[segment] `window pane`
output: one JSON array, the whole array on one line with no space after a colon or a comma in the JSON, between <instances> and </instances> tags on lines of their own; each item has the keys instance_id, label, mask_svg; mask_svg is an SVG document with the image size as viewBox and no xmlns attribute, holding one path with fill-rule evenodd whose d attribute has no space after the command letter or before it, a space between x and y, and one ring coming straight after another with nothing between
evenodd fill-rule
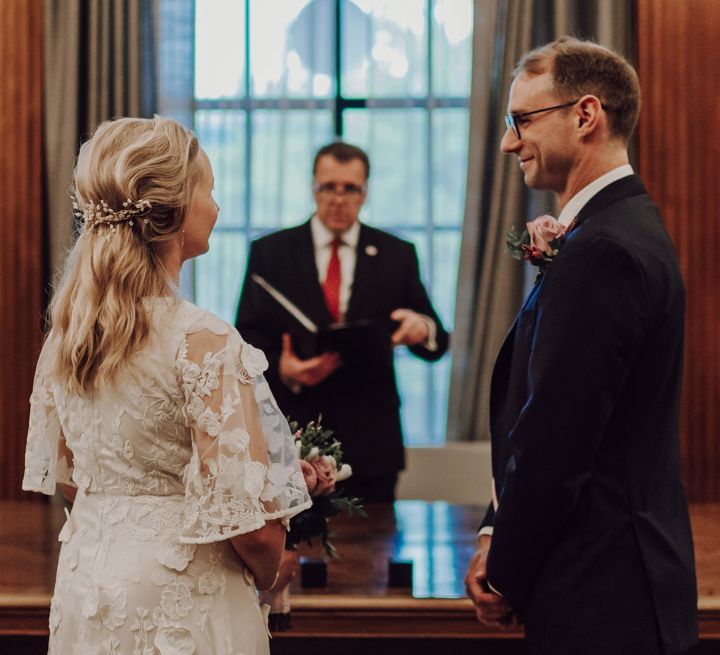
<instances>
[{"instance_id":1,"label":"window pane","mask_svg":"<svg viewBox=\"0 0 720 655\"><path fill-rule=\"evenodd\" d=\"M245 3L234 0L213 0L213 2L195 2L195 97L205 99L242 97L244 93L245 42Z\"/></svg>"},{"instance_id":2,"label":"window pane","mask_svg":"<svg viewBox=\"0 0 720 655\"><path fill-rule=\"evenodd\" d=\"M302 97L327 98L334 94L334 58L333 53L334 3L328 0L272 0L250 0L250 37L251 93L256 97Z\"/></svg>"},{"instance_id":3,"label":"window pane","mask_svg":"<svg viewBox=\"0 0 720 655\"><path fill-rule=\"evenodd\" d=\"M156 80L157 88L158 113L163 116L174 118L187 127L192 126L192 117L194 74L194 0L160 0L158 5L157 40L157 57L158 75Z\"/></svg>"},{"instance_id":4,"label":"window pane","mask_svg":"<svg viewBox=\"0 0 720 655\"><path fill-rule=\"evenodd\" d=\"M432 169L433 221L435 225L453 226L460 228L463 220L465 199L468 131L468 110L463 108L433 109L432 116L433 154Z\"/></svg>"},{"instance_id":5,"label":"window pane","mask_svg":"<svg viewBox=\"0 0 720 655\"><path fill-rule=\"evenodd\" d=\"M246 169L245 154L245 133L246 115L244 111L228 110L200 110L195 113L195 130L201 146L209 157L215 178L215 190L213 195L221 210L218 219L218 226L239 226L244 224L246 187L245 180Z\"/></svg>"},{"instance_id":6,"label":"window pane","mask_svg":"<svg viewBox=\"0 0 720 655\"><path fill-rule=\"evenodd\" d=\"M246 266L247 245L244 233L221 231L216 228L210 238L210 247L209 252L195 259L195 296L198 306L208 309L229 322L234 323L240 289Z\"/></svg>"},{"instance_id":7,"label":"window pane","mask_svg":"<svg viewBox=\"0 0 720 655\"><path fill-rule=\"evenodd\" d=\"M433 49L432 56L433 84L432 95L437 96L469 97L470 89L473 13L472 0L433 0Z\"/></svg>"},{"instance_id":8,"label":"window pane","mask_svg":"<svg viewBox=\"0 0 720 655\"><path fill-rule=\"evenodd\" d=\"M425 445L436 442L431 419L432 405L428 403L429 364L411 354L406 348L402 347L396 350L395 360L398 372L398 384L402 399L401 413L404 436L405 445Z\"/></svg>"},{"instance_id":9,"label":"window pane","mask_svg":"<svg viewBox=\"0 0 720 655\"><path fill-rule=\"evenodd\" d=\"M342 94L349 97L421 97L427 95L427 0L343 0L341 7L342 33Z\"/></svg>"},{"instance_id":10,"label":"window pane","mask_svg":"<svg viewBox=\"0 0 720 655\"><path fill-rule=\"evenodd\" d=\"M368 197L364 209L367 222L377 226L424 225L427 221L427 159L428 117L427 112L421 109L409 109L369 110L361 109L344 111L345 139L367 150L371 163L371 174Z\"/></svg>"},{"instance_id":11,"label":"window pane","mask_svg":"<svg viewBox=\"0 0 720 655\"><path fill-rule=\"evenodd\" d=\"M440 361L431 364L418 359L403 348L395 355L399 368L399 382L402 393L403 403L410 402L409 408L403 405L403 423L406 427L406 443L412 445L444 444L448 393L449 389L450 355L446 354ZM426 230L397 230L397 235L415 244L419 260L421 275L436 310L446 329L451 330L454 308L455 281L460 238L459 231L434 231L431 238ZM417 377L408 388L409 398L406 394L405 375ZM406 357L417 362L414 367L399 357L403 352ZM417 390L419 384L424 389L422 397ZM420 418L423 411L425 424L420 426ZM432 267L430 254L432 250Z\"/></svg>"},{"instance_id":12,"label":"window pane","mask_svg":"<svg viewBox=\"0 0 720 655\"><path fill-rule=\"evenodd\" d=\"M451 362L451 354L448 352L438 361L432 364L431 375L432 375L433 387L431 401L434 407L433 416L433 435L435 438L434 444L443 444L446 440L446 428Z\"/></svg>"},{"instance_id":13,"label":"window pane","mask_svg":"<svg viewBox=\"0 0 720 655\"><path fill-rule=\"evenodd\" d=\"M332 116L329 110L260 110L252 113L253 140L252 153L252 223L254 227L270 228L297 224L307 219L314 209L311 191L312 171L312 160L314 153L319 147L332 140Z\"/></svg>"}]
</instances>

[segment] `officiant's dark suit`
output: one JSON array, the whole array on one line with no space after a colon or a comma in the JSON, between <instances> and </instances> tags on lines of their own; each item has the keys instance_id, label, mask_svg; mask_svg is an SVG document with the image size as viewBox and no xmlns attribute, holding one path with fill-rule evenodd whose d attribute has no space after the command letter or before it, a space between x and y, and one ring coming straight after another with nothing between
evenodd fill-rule
<instances>
[{"instance_id":1,"label":"officiant's dark suit","mask_svg":"<svg viewBox=\"0 0 720 655\"><path fill-rule=\"evenodd\" d=\"M518 155L528 185L556 189L547 167L553 143L543 141L550 132L558 132L567 144L580 129L577 147L568 154L585 163L606 160L609 164L564 194L559 186L560 204L583 206L569 225L566 241L536 282L503 343L494 367L491 389L492 461L496 502L492 504L482 525L493 527L486 563L480 548L474 562L497 603L513 609L524 623L531 652L551 655L655 655L687 652L697 638L697 602L692 542L686 499L680 477L678 422L683 353L684 287L674 249L657 210L638 177L630 175L603 105L612 107L613 97L599 99L580 86L564 110L542 119L546 124L515 123L512 115L564 104L549 80L553 72L529 74L522 61L511 92L509 127L503 140L503 151ZM572 41L559 43L539 57L556 55L555 66L569 49L574 57L604 57L598 46ZM581 198L581 188L611 182ZM599 146L584 160L588 138ZM611 142L605 149L602 139L610 131ZM476 596L480 608L485 600Z\"/></svg>"},{"instance_id":2,"label":"officiant's dark suit","mask_svg":"<svg viewBox=\"0 0 720 655\"><path fill-rule=\"evenodd\" d=\"M319 327L327 326L334 322L319 280L311 222L307 223L260 238L252 244L237 314L237 328L245 339L265 352L269 361L267 378L281 410L303 424L322 415L324 425L333 430L343 446L344 458L353 468L353 475L348 482L348 490L367 499L392 500L397 473L405 466L399 408L400 404L390 342L370 352L357 352L317 382L298 384L281 376L281 359L283 351L283 334L298 332L298 322L251 277L257 273L293 302ZM382 231L360 224L354 253L356 260L344 321L377 320L390 324L390 315L399 308L410 310L403 315L406 326L421 331L428 320L434 324L434 342L430 348L418 337L409 349L418 357L431 361L439 359L447 349L448 337L421 281L414 245ZM318 187L315 191L319 202L335 203L342 209L334 191L341 183L323 181L324 163L333 165L328 169L331 179L344 170L333 154L321 154L319 174L322 185L330 185L327 198ZM357 204L350 209L355 216L339 226L337 233L343 234L357 222ZM364 172L354 187L349 181L342 196L355 192L366 176ZM331 144L331 152L343 156L347 144ZM418 321L421 314L426 322Z\"/></svg>"}]
</instances>

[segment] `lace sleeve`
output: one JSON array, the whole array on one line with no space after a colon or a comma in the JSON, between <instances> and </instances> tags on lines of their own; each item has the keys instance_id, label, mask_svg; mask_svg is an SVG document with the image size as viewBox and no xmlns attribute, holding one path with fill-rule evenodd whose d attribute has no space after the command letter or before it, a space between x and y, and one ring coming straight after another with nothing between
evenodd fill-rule
<instances>
[{"instance_id":1,"label":"lace sleeve","mask_svg":"<svg viewBox=\"0 0 720 655\"><path fill-rule=\"evenodd\" d=\"M185 518L180 540L187 543L203 543L224 539L260 528L267 520L275 518L288 519L311 504L297 458L297 454L289 427L277 406L262 373L268 365L264 354L243 341L235 330L212 315L189 331L178 358L178 375L183 389L187 421L192 433L192 456L185 472Z\"/></svg>"},{"instance_id":2,"label":"lace sleeve","mask_svg":"<svg viewBox=\"0 0 720 655\"><path fill-rule=\"evenodd\" d=\"M44 345L37 365L30 402L30 415L25 458L25 467L22 488L29 491L36 491L51 495L55 493L57 483L75 486L72 480L72 453L67 446L59 421L52 380L49 370L50 364L50 338Z\"/></svg>"}]
</instances>

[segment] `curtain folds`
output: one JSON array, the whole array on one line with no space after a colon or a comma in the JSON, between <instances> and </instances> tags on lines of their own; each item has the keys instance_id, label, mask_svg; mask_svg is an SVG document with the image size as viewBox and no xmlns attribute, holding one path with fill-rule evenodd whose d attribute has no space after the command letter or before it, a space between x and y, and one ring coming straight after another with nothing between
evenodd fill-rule
<instances>
[{"instance_id":1,"label":"curtain folds","mask_svg":"<svg viewBox=\"0 0 720 655\"><path fill-rule=\"evenodd\" d=\"M520 228L528 218L544 213L558 213L552 193L527 191L515 160L501 153L499 147L504 130L503 120L513 69L523 52L565 34L589 38L620 51L632 60L633 4L615 0L475 0L475 13L466 200L458 278L447 430L447 441L484 441L489 439L489 397L491 372L499 347L517 312L532 272L505 253L505 234L512 224Z\"/></svg>"},{"instance_id":2,"label":"curtain folds","mask_svg":"<svg viewBox=\"0 0 720 655\"><path fill-rule=\"evenodd\" d=\"M523 288L523 268L504 253L505 232L524 213L526 194L515 162L500 152L499 146L503 133L501 127L510 84L510 75L519 56L530 47L531 39L532 0L476 0L472 82L470 105L470 125L466 201L458 279L447 433L447 441L487 440L488 404L490 374L496 353L519 305Z\"/></svg>"},{"instance_id":3,"label":"curtain folds","mask_svg":"<svg viewBox=\"0 0 720 655\"><path fill-rule=\"evenodd\" d=\"M72 241L73 227L70 196L71 176L78 147L102 120L120 116L151 116L156 111L155 72L154 3L150 0L44 0L45 47L44 150L44 173L47 203L49 266L51 273L57 271Z\"/></svg>"}]
</instances>

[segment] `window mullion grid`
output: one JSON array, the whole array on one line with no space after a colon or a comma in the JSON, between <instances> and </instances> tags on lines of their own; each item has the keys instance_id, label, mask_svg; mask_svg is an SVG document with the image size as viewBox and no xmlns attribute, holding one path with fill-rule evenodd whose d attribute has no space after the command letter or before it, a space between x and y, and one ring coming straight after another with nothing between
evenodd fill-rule
<instances>
[{"instance_id":1,"label":"window mullion grid","mask_svg":"<svg viewBox=\"0 0 720 655\"><path fill-rule=\"evenodd\" d=\"M335 96L327 101L313 101L314 106L333 110L333 126L336 137L344 138L344 111L350 109L384 109L423 108L427 112L426 131L426 148L427 161L425 190L427 207L424 229L429 260L426 266L429 274L428 286L431 293L434 270L434 248L433 237L436 232L455 231L447 226L434 227L433 189L432 185L433 161L433 109L440 107L467 107L467 99L459 97L434 98L433 86L432 53L433 40L432 17L432 0L427 0L427 68L428 90L426 98L348 98L343 96L342 79L342 45L341 0L335 0ZM258 109L296 109L307 108L309 100L273 98L254 99L251 92L250 0L245 0L245 62L244 83L245 97L241 100L227 100L228 108L242 109L245 113L245 178L246 192L244 200L244 217L242 228L249 246L253 236L252 211L252 164L253 142L252 128L254 111ZM428 366L426 381L426 418L433 431L433 440L438 441L434 431L436 409L434 401L435 380ZM220 104L212 101L199 101L194 100L193 113L199 108L216 108ZM237 228L219 227L221 232L233 231ZM393 229L401 229L400 224Z\"/></svg>"},{"instance_id":2,"label":"window mullion grid","mask_svg":"<svg viewBox=\"0 0 720 655\"><path fill-rule=\"evenodd\" d=\"M335 0L334 7L334 52L335 74L335 92L333 114L333 132L336 138L342 138L344 133L343 116L344 106L342 102L342 60L341 13L341 4L342 0Z\"/></svg>"},{"instance_id":3,"label":"window mullion grid","mask_svg":"<svg viewBox=\"0 0 720 655\"><path fill-rule=\"evenodd\" d=\"M252 161L253 143L252 129L253 109L251 99L251 61L250 56L251 52L250 43L250 0L245 0L245 30L244 39L245 59L244 84L244 94L245 126L245 169L244 173L245 181L244 214L242 225L242 229L245 234L246 248L248 253L252 237L252 224L251 220L252 202Z\"/></svg>"},{"instance_id":4,"label":"window mullion grid","mask_svg":"<svg viewBox=\"0 0 720 655\"><path fill-rule=\"evenodd\" d=\"M426 200L427 204L426 223L426 236L428 244L428 292L432 298L432 292L434 276L434 238L433 177L433 122L434 93L432 64L433 30L433 17L432 6L433 0L427 0L427 93L427 132L426 151L427 157L426 180ZM438 435L435 434L435 423L436 405L434 401L435 387L435 377L431 366L426 366L426 397L427 419L433 439L433 443L437 442Z\"/></svg>"},{"instance_id":5,"label":"window mullion grid","mask_svg":"<svg viewBox=\"0 0 720 655\"><path fill-rule=\"evenodd\" d=\"M184 267L181 268L181 288L185 287L182 278L188 283L190 296L193 302L196 300L196 285L195 281L196 269L195 258L191 258L186 269L187 273L182 272ZM197 104L195 94L196 80L195 82L196 68L193 64L191 76L191 84L193 90L191 104L191 114L192 128L195 129L195 114L197 110ZM195 37L196 7L194 1L191 5L191 15L190 20L193 27L193 37L190 39L191 43L191 60L194 64L196 57L195 46L196 42Z\"/></svg>"},{"instance_id":6,"label":"window mullion grid","mask_svg":"<svg viewBox=\"0 0 720 655\"><path fill-rule=\"evenodd\" d=\"M424 228L429 260L427 269L429 273L428 287L431 292L434 267L434 252L433 239L434 233L432 175L432 158L433 154L432 137L432 110L436 103L432 91L432 0L426 0L428 26L427 33L427 66L428 92L425 98L345 98L342 92L342 73L341 0L336 0L335 42L336 86L334 121L335 133L338 138L344 138L344 129L343 112L347 109L357 109L364 108L369 110L381 108L391 109L412 108L423 108L427 113L426 153L427 161L425 190L426 196L427 210ZM433 442L437 442L437 436L434 431L436 408L434 401L435 382L432 370L427 366L425 401L427 423L433 432ZM447 98L442 104L463 104L463 99ZM401 229L397 224L394 229Z\"/></svg>"}]
</instances>

